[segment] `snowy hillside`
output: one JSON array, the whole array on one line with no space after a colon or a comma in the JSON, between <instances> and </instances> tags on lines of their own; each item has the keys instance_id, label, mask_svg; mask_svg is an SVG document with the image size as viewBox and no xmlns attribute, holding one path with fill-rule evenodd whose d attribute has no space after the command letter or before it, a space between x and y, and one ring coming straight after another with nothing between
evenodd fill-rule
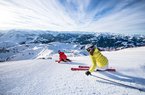
<instances>
[{"instance_id":1,"label":"snowy hillside","mask_svg":"<svg viewBox=\"0 0 145 95\"><path fill-rule=\"evenodd\" d=\"M145 47L141 47L139 48L133 48L121 50L119 51L103 52L104 55L108 57L110 63L110 67L114 68L118 71L116 72L95 72L91 74L94 76L86 76L84 71L71 71L70 68L73 67L77 67L80 65L91 65L91 61L89 57L88 56L74 57L75 56L69 57L69 58L74 61L70 63L59 63L61 64L55 63L56 56L52 56L52 59L42 59L26 60L20 61L4 62L0 63L0 95L145 95L145 53ZM137 87L135 88L124 87L123 85L119 85L115 83L109 82L108 81L97 78L98 77L105 78L116 82L135 87ZM140 88L140 89L144 90L144 91L140 91L136 89L136 88Z\"/></svg>"},{"instance_id":2,"label":"snowy hillside","mask_svg":"<svg viewBox=\"0 0 145 95\"><path fill-rule=\"evenodd\" d=\"M87 55L87 52L83 49L81 49L82 45L79 45L66 43L52 42L53 43L45 44L24 44L20 45L18 44L13 46L10 44L6 44L5 46L9 46L11 45L11 47L3 48L1 50L0 57L0 61L14 61L19 60L34 59L38 59L36 58L43 59L48 59L57 54L58 50L62 50L64 52L69 56L78 56ZM4 42L3 45L4 46Z\"/></svg>"}]
</instances>

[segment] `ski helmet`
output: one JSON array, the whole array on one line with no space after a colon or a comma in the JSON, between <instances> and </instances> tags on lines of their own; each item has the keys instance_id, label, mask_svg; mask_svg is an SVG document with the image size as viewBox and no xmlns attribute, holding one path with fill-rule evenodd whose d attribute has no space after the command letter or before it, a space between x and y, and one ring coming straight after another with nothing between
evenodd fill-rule
<instances>
[{"instance_id":1,"label":"ski helmet","mask_svg":"<svg viewBox=\"0 0 145 95\"><path fill-rule=\"evenodd\" d=\"M58 50L58 54L59 53L62 51Z\"/></svg>"},{"instance_id":2,"label":"ski helmet","mask_svg":"<svg viewBox=\"0 0 145 95\"><path fill-rule=\"evenodd\" d=\"M85 47L86 50L90 48L94 48L94 45L92 44L87 44Z\"/></svg>"}]
</instances>

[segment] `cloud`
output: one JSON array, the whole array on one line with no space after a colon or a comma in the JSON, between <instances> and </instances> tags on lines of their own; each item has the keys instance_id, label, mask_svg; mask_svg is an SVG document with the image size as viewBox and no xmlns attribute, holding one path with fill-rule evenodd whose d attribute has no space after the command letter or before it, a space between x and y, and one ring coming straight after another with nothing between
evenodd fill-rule
<instances>
[{"instance_id":1,"label":"cloud","mask_svg":"<svg viewBox=\"0 0 145 95\"><path fill-rule=\"evenodd\" d=\"M90 26L88 27L94 27L94 31L96 28L96 30L101 31L106 31L123 32L139 32L139 30L143 30L145 33L144 28L145 30L145 22L144 18L145 12L143 12L143 9L145 9L145 5L141 4L143 2L137 2L139 3L135 3L125 8L122 8L126 5L119 4L115 7L114 8L110 13L105 16L103 16L96 21L91 22Z\"/></svg>"},{"instance_id":2,"label":"cloud","mask_svg":"<svg viewBox=\"0 0 145 95\"><path fill-rule=\"evenodd\" d=\"M143 0L108 0L110 1L102 0L1 0L0 3L0 29L35 29L59 31L81 31L102 32L119 32L123 33L127 32L134 33L136 32L145 33L145 1Z\"/></svg>"}]
</instances>

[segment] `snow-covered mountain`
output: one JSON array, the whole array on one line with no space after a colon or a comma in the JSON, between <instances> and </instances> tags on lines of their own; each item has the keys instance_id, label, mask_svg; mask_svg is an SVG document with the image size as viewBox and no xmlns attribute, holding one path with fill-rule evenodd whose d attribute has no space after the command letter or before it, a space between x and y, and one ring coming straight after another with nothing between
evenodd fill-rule
<instances>
[{"instance_id":1,"label":"snow-covered mountain","mask_svg":"<svg viewBox=\"0 0 145 95\"><path fill-rule=\"evenodd\" d=\"M92 43L98 46L98 47L107 48L116 48L114 49L121 48L133 47L140 46L144 46L145 44L145 35L126 35L120 34L102 33L80 33L76 32L72 33L62 32L47 31L43 31L21 30L11 30L4 34L0 34L3 36L0 36L0 42L4 42L2 43L9 42L13 42L21 44L32 43L36 43L47 44L51 42L55 42L72 43L76 43L82 45L90 43Z\"/></svg>"},{"instance_id":2,"label":"snow-covered mountain","mask_svg":"<svg viewBox=\"0 0 145 95\"><path fill-rule=\"evenodd\" d=\"M18 60L35 59L48 59L52 57L53 56L54 56L59 57L57 56L56 56L59 49L60 50L64 52L69 56L77 56L88 55L86 51L80 48L83 46L74 44L67 43L51 42L53 43L45 44L37 44L39 43L35 44L34 43L28 44L24 44L18 45L20 44L10 47L6 48L2 48L1 50L0 57L0 61L11 61Z\"/></svg>"},{"instance_id":3,"label":"snow-covered mountain","mask_svg":"<svg viewBox=\"0 0 145 95\"><path fill-rule=\"evenodd\" d=\"M45 57L43 55L43 58L47 58L51 54L55 55L59 49L65 51L66 53L70 52L72 53L68 55L78 56L81 55L87 55L86 51L84 50L84 46L89 43L92 43L103 50L116 50L126 48L142 46L145 46L145 35L122 35L118 34L102 33L76 33L78 32L72 33L63 32L47 31L42 31L36 30L38 31L30 30L9 30L11 31L3 32L0 35L0 61L15 60L29 59L40 58L39 54L41 57L42 59L42 54L39 53L41 53L45 51L46 55Z\"/></svg>"},{"instance_id":4,"label":"snow-covered mountain","mask_svg":"<svg viewBox=\"0 0 145 95\"><path fill-rule=\"evenodd\" d=\"M72 60L74 60L70 63L61 63L59 64L55 62L55 57L52 56L52 59L44 59L46 60L40 59L28 60L18 61L4 62L0 63L0 95L145 95L145 47L140 47L136 48L132 48L116 51L108 51L102 52L109 60L109 67L115 68L117 72L94 72L93 71L92 76L87 76L85 75L85 71L71 71L71 67L77 67L80 65L90 66L91 65L91 61L89 57L90 56L73 57L73 56L68 58ZM99 77L104 78L108 80L104 80L97 77ZM110 80L114 82L106 81ZM121 85L117 83L121 83L123 85ZM143 90L141 91L137 90L139 89ZM49 47L52 48L54 47Z\"/></svg>"}]
</instances>

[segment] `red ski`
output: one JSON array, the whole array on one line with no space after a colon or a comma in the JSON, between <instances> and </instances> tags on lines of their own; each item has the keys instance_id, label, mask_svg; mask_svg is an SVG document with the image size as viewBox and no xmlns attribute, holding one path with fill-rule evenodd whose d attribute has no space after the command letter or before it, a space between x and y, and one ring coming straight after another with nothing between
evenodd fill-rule
<instances>
[{"instance_id":1,"label":"red ski","mask_svg":"<svg viewBox=\"0 0 145 95\"><path fill-rule=\"evenodd\" d=\"M90 67L88 66L78 66L78 68L71 68L72 71L85 71L89 70ZM96 70L99 71L110 71L115 72L116 70L117 69L110 68L109 69L103 70Z\"/></svg>"},{"instance_id":2,"label":"red ski","mask_svg":"<svg viewBox=\"0 0 145 95\"><path fill-rule=\"evenodd\" d=\"M89 68L71 68L72 71L85 71L89 70Z\"/></svg>"}]
</instances>

